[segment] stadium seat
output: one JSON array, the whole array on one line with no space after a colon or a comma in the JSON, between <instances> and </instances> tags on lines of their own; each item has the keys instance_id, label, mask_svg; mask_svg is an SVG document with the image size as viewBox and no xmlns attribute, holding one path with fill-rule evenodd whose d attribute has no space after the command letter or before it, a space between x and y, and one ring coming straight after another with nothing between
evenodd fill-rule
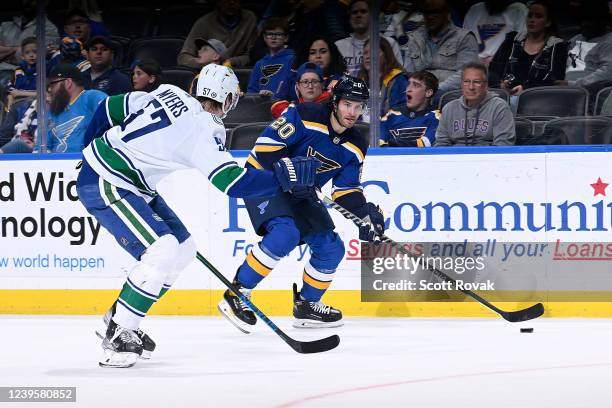
<instances>
[{"instance_id":1,"label":"stadium seat","mask_svg":"<svg viewBox=\"0 0 612 408\"><path fill-rule=\"evenodd\" d=\"M237 69L233 69L233 70L237 77L239 81L240 88L242 92L246 92L248 86L249 80L252 70L253 69L247 68L239 68Z\"/></svg>"},{"instance_id":2,"label":"stadium seat","mask_svg":"<svg viewBox=\"0 0 612 408\"><path fill-rule=\"evenodd\" d=\"M257 95L245 95L239 99L238 105L234 110L230 111L226 118L227 122L241 123L243 124L257 122L271 121L272 119L270 108L273 102L270 97L264 97Z\"/></svg>"},{"instance_id":3,"label":"stadium seat","mask_svg":"<svg viewBox=\"0 0 612 408\"><path fill-rule=\"evenodd\" d=\"M546 124L542 138L548 144L571 144L575 145L590 144L612 144L612 118L603 116L577 116L573 117L567 117L554 119Z\"/></svg>"},{"instance_id":4,"label":"stadium seat","mask_svg":"<svg viewBox=\"0 0 612 408\"><path fill-rule=\"evenodd\" d=\"M460 89L447 92L440 97L439 107L440 112L444 106L449 102L453 100L457 99L462 96L462 91ZM499 88L489 88L489 91L496 94L503 99L509 104L509 94L506 90Z\"/></svg>"},{"instance_id":5,"label":"stadium seat","mask_svg":"<svg viewBox=\"0 0 612 408\"><path fill-rule=\"evenodd\" d=\"M111 7L103 9L103 16L105 25L113 35L134 38L146 36L150 34L151 26L150 22L153 17L153 9L145 7Z\"/></svg>"},{"instance_id":6,"label":"stadium seat","mask_svg":"<svg viewBox=\"0 0 612 408\"><path fill-rule=\"evenodd\" d=\"M162 68L166 68L175 67L177 64L177 57L181 49L184 42L184 38L175 37L170 38L147 38L135 40L130 44L127 56L126 65L131 65L135 59L150 58L158 62Z\"/></svg>"},{"instance_id":7,"label":"stadium seat","mask_svg":"<svg viewBox=\"0 0 612 408\"><path fill-rule=\"evenodd\" d=\"M157 14L156 23L153 32L155 36L182 36L186 37L197 19L214 10L213 6L205 5L177 5L161 9Z\"/></svg>"},{"instance_id":8,"label":"stadium seat","mask_svg":"<svg viewBox=\"0 0 612 408\"><path fill-rule=\"evenodd\" d=\"M610 86L602 89L598 92L596 97L595 104L595 108L593 114L596 115L600 115L603 107L603 105L607 98L610 94L612 90L612 86Z\"/></svg>"},{"instance_id":9,"label":"stadium seat","mask_svg":"<svg viewBox=\"0 0 612 408\"><path fill-rule=\"evenodd\" d=\"M114 65L118 67L125 65L125 61L128 48L131 41L131 38L115 35L110 35L109 39L116 44L116 47L114 57Z\"/></svg>"},{"instance_id":10,"label":"stadium seat","mask_svg":"<svg viewBox=\"0 0 612 408\"><path fill-rule=\"evenodd\" d=\"M269 124L269 122L260 122L258 123L243 124L236 127L232 130L231 134L227 135L226 142L226 147L230 150L251 150L260 134Z\"/></svg>"},{"instance_id":11,"label":"stadium seat","mask_svg":"<svg viewBox=\"0 0 612 408\"><path fill-rule=\"evenodd\" d=\"M561 117L574 116L583 116L587 114L589 95L586 89L579 87L553 86L528 88L519 94L517 104L517 116L523 116L527 117L538 116Z\"/></svg>"},{"instance_id":12,"label":"stadium seat","mask_svg":"<svg viewBox=\"0 0 612 408\"><path fill-rule=\"evenodd\" d=\"M533 122L530 120L525 118L517 117L515 119L516 145L528 145L535 144L534 139L534 129Z\"/></svg>"},{"instance_id":13,"label":"stadium seat","mask_svg":"<svg viewBox=\"0 0 612 408\"><path fill-rule=\"evenodd\" d=\"M187 68L174 68L170 69L162 69L163 83L166 83L174 85L188 92L192 81L195 76L195 72Z\"/></svg>"}]
</instances>

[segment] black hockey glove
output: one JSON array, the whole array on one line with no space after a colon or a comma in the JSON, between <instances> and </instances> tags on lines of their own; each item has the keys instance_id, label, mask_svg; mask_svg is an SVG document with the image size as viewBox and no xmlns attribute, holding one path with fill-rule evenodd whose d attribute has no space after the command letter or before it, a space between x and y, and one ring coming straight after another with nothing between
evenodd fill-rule
<instances>
[{"instance_id":1,"label":"black hockey glove","mask_svg":"<svg viewBox=\"0 0 612 408\"><path fill-rule=\"evenodd\" d=\"M283 191L286 192L296 188L313 186L315 182L316 170L320 166L321 162L317 159L313 157L298 157L300 156L292 158L283 158L273 164L273 171Z\"/></svg>"},{"instance_id":2,"label":"black hockey glove","mask_svg":"<svg viewBox=\"0 0 612 408\"><path fill-rule=\"evenodd\" d=\"M384 222L384 217L381 209L376 205L372 203L368 202L366 205L366 216L362 219L367 225L359 227L359 239L363 241L367 241L371 242L375 241L375 238L383 234L385 229Z\"/></svg>"}]
</instances>

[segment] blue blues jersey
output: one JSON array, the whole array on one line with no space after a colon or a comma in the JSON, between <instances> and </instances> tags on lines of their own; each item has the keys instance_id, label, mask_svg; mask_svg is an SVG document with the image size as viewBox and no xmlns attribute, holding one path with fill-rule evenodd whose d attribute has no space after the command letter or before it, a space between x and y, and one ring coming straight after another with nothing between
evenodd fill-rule
<instances>
[{"instance_id":1,"label":"blue blues jersey","mask_svg":"<svg viewBox=\"0 0 612 408\"><path fill-rule=\"evenodd\" d=\"M380 127L380 137L379 146L406 147L432 147L435 141L435 136L439 121L439 113L428 109L420 112L409 111L405 106L397 110L390 110L385 116L381 118Z\"/></svg>"},{"instance_id":2,"label":"blue blues jersey","mask_svg":"<svg viewBox=\"0 0 612 408\"><path fill-rule=\"evenodd\" d=\"M273 55L267 55L255 63L255 65L251 73L247 89L247 93L258 93L262 90L268 90L278 97L286 98L288 95L282 93L287 93L283 85L290 82L293 75L291 69L292 63L295 57L295 51L289 48L285 48L277 54Z\"/></svg>"},{"instance_id":3,"label":"blue blues jersey","mask_svg":"<svg viewBox=\"0 0 612 408\"><path fill-rule=\"evenodd\" d=\"M16 68L14 75L14 84L13 88L21 90L36 90L37 73L36 72L36 65L28 65L25 61L21 61L18 68Z\"/></svg>"},{"instance_id":4,"label":"blue blues jersey","mask_svg":"<svg viewBox=\"0 0 612 408\"><path fill-rule=\"evenodd\" d=\"M365 203L360 180L362 165L367 151L368 141L354 128L347 129L340 135L334 131L330 122L331 111L328 106L307 102L296 106L290 105L284 113L264 130L258 139L247 160L247 167L270 169L273 162L283 157L310 156L317 157L322 163L317 172L316 186L321 187L332 179L332 198L343 206L361 217L365 216Z\"/></svg>"},{"instance_id":5,"label":"blue blues jersey","mask_svg":"<svg viewBox=\"0 0 612 408\"><path fill-rule=\"evenodd\" d=\"M47 142L47 151L61 153L65 152L81 152L84 146L85 134L87 128L98 106L107 96L105 93L95 90L85 90L58 115L49 114L49 118Z\"/></svg>"}]
</instances>

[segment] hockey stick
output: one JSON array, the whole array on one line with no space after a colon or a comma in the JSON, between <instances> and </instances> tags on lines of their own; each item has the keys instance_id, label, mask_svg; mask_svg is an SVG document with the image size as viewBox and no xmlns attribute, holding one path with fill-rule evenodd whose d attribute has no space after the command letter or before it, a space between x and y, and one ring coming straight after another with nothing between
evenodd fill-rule
<instances>
[{"instance_id":1,"label":"hockey stick","mask_svg":"<svg viewBox=\"0 0 612 408\"><path fill-rule=\"evenodd\" d=\"M292 348L297 352L305 354L323 352L331 350L338 346L340 339L338 335L333 335L322 339L311 341L299 341L290 337L271 321L268 317L237 289L234 286L229 280L206 259L201 253L197 252L195 257L202 263L230 290L243 302L281 338Z\"/></svg>"},{"instance_id":2,"label":"hockey stick","mask_svg":"<svg viewBox=\"0 0 612 408\"><path fill-rule=\"evenodd\" d=\"M525 309L510 312L502 310L492 304L488 301L472 291L465 289L458 289L462 292L472 298L499 315L506 320L510 322L519 322L534 319L542 315L544 312L543 303L538 303L533 305ZM368 224L364 221L317 190L317 194L319 199L339 212L346 218L352 221L358 226L364 226ZM434 276L443 281L450 282L457 289L456 280L444 273L427 262L425 266ZM387 243L396 248L401 252L413 258L417 257L416 255L385 235L380 235L380 241Z\"/></svg>"}]
</instances>

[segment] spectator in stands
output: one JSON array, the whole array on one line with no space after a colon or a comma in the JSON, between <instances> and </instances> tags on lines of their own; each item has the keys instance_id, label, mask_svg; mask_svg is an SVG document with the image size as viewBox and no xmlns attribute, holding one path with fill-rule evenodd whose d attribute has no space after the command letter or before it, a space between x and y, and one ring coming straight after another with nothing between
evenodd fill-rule
<instances>
[{"instance_id":1,"label":"spectator in stands","mask_svg":"<svg viewBox=\"0 0 612 408\"><path fill-rule=\"evenodd\" d=\"M85 72L91 68L91 65L89 61L86 57L87 55L83 48L83 44L77 38L69 37L65 37L61 39L59 50L55 51L47 64L47 73L55 66L61 63L68 63L77 67L81 72Z\"/></svg>"},{"instance_id":2,"label":"spectator in stands","mask_svg":"<svg viewBox=\"0 0 612 408\"><path fill-rule=\"evenodd\" d=\"M50 98L48 131L46 151L59 153L70 152L80 152L83 146L85 131L99 103L105 99L107 95L99 90L84 90L84 80L83 75L77 68L70 64L58 64L50 73L47 79L47 90ZM21 151L33 151L23 140L13 140L1 148L5 153ZM39 134L33 150L40 151L42 142Z\"/></svg>"},{"instance_id":3,"label":"spectator in stands","mask_svg":"<svg viewBox=\"0 0 612 408\"><path fill-rule=\"evenodd\" d=\"M208 39L217 39L223 42L227 48L227 57L232 67L249 65L249 57L248 52L257 37L256 16L252 11L241 9L239 0L215 0L216 7L214 11L205 15L197 20L192 27L178 56L178 64L192 68L200 69L202 65L198 62L197 51L195 47L195 39L199 38Z\"/></svg>"},{"instance_id":4,"label":"spectator in stands","mask_svg":"<svg viewBox=\"0 0 612 408\"><path fill-rule=\"evenodd\" d=\"M304 46L313 34L336 40L347 36L345 29L341 26L342 20L346 15L346 11L338 7L338 0L272 0L264 13L258 27L261 31L267 19L271 17L282 17L287 21L288 31L288 47L297 50ZM256 61L262 58L268 52L263 39L259 37L250 51L250 61ZM341 21L336 21L337 17Z\"/></svg>"},{"instance_id":5,"label":"spectator in stands","mask_svg":"<svg viewBox=\"0 0 612 408\"><path fill-rule=\"evenodd\" d=\"M434 75L426 71L418 71L411 74L406 92L407 103L397 110L391 109L381 120L380 126L381 127L379 145L383 147L387 146L394 147L431 147L435 141L435 136L439 121L439 112L432 107L432 100L438 89L438 80Z\"/></svg>"},{"instance_id":6,"label":"spectator in stands","mask_svg":"<svg viewBox=\"0 0 612 408\"><path fill-rule=\"evenodd\" d=\"M378 59L379 65L380 109L378 113L379 117L385 115L390 108L398 109L406 104L406 90L408 83L408 75L403 71L403 67L396 59L390 44L385 38L380 38L379 45ZM358 77L368 83L369 81L371 67L370 58L370 45L368 40L366 40L363 51L363 55L364 59L359 72ZM363 122L369 122L370 108L363 115Z\"/></svg>"},{"instance_id":7,"label":"spectator in stands","mask_svg":"<svg viewBox=\"0 0 612 408\"><path fill-rule=\"evenodd\" d=\"M510 106L502 99L488 91L487 67L479 62L472 62L465 65L462 71L462 96L450 102L444 106L436 135L435 146L462 146L485 145L513 145L515 141L515 125L513 115Z\"/></svg>"},{"instance_id":8,"label":"spectator in stands","mask_svg":"<svg viewBox=\"0 0 612 408\"><path fill-rule=\"evenodd\" d=\"M131 82L128 76L123 73L113 66L114 51L117 45L107 37L100 36L94 37L86 44L87 57L91 65L90 70L84 72L85 78L89 81L89 88L100 90L111 96L124 93L131 91Z\"/></svg>"},{"instance_id":9,"label":"spectator in stands","mask_svg":"<svg viewBox=\"0 0 612 408\"><path fill-rule=\"evenodd\" d=\"M21 60L21 49L20 45L25 38L36 36L36 0L24 0L22 3L22 12L20 16L16 16L10 21L5 21L0 24L0 70L14 70ZM57 47L57 42L59 37L57 29L53 23L47 19L45 22L45 27L46 43L49 48Z\"/></svg>"},{"instance_id":10,"label":"spectator in stands","mask_svg":"<svg viewBox=\"0 0 612 408\"><path fill-rule=\"evenodd\" d=\"M346 73L346 66L342 57L335 44L327 40L326 38L316 34L311 40L304 43L294 61L292 73L305 63L310 62L317 64L323 71L323 90L331 90L339 78ZM287 100L295 100L299 97L295 94L296 84L296 75L292 75L291 79L287 84L282 86L278 96Z\"/></svg>"},{"instance_id":11,"label":"spectator in stands","mask_svg":"<svg viewBox=\"0 0 612 408\"><path fill-rule=\"evenodd\" d=\"M84 45L90 38L98 36L109 36L110 34L109 30L102 22L91 19L85 11L79 8L74 8L69 10L64 17L63 31L62 36L67 36L75 38L78 38Z\"/></svg>"},{"instance_id":12,"label":"spectator in stands","mask_svg":"<svg viewBox=\"0 0 612 408\"><path fill-rule=\"evenodd\" d=\"M36 99L32 98L26 98L17 101L13 104L0 125L0 153L28 153L32 151L36 134L37 124Z\"/></svg>"},{"instance_id":13,"label":"spectator in stands","mask_svg":"<svg viewBox=\"0 0 612 408\"><path fill-rule=\"evenodd\" d=\"M342 75L346 73L346 67L344 60L337 47L333 42L329 41L324 37L316 34L312 39L304 44L305 46L301 47L294 63L298 67L306 62L312 62L316 64L323 70L324 88L331 89L335 83Z\"/></svg>"},{"instance_id":14,"label":"spectator in stands","mask_svg":"<svg viewBox=\"0 0 612 408\"><path fill-rule=\"evenodd\" d=\"M295 55L294 50L286 47L287 39L287 25L284 19L276 17L271 17L265 21L263 32L264 40L268 48L268 54L263 58L256 62L251 74L247 89L247 93L257 93L264 96L278 95L282 88L283 84L291 80L291 68Z\"/></svg>"},{"instance_id":15,"label":"spectator in stands","mask_svg":"<svg viewBox=\"0 0 612 408\"><path fill-rule=\"evenodd\" d=\"M470 31L454 26L451 22L450 8L447 0L425 0L423 11L425 21L425 25L409 34L407 44L403 49L405 57L404 62L404 67L408 73L423 70L427 70L433 73L439 80L438 96L453 89L459 89L461 85L461 69L466 63L478 60L478 47L475 36Z\"/></svg>"},{"instance_id":16,"label":"spectator in stands","mask_svg":"<svg viewBox=\"0 0 612 408\"><path fill-rule=\"evenodd\" d=\"M202 67L212 63L220 65L224 63L227 53L227 47L220 41L216 39L210 39L206 40L202 38L197 38L195 42L198 57L197 61L201 64Z\"/></svg>"},{"instance_id":17,"label":"spectator in stands","mask_svg":"<svg viewBox=\"0 0 612 408\"><path fill-rule=\"evenodd\" d=\"M382 18L380 29L381 34L395 39L398 43L400 47L406 45L408 39L406 35L424 25L424 15L419 11L421 4L421 0L406 2L400 5L399 1L388 0L381 4Z\"/></svg>"},{"instance_id":18,"label":"spectator in stands","mask_svg":"<svg viewBox=\"0 0 612 408\"><path fill-rule=\"evenodd\" d=\"M349 7L349 21L353 31L349 37L336 41L336 45L344 59L347 69L349 75L354 76L358 75L363 59L363 48L366 42L369 38L369 2L366 0L351 0ZM385 37L380 37L387 39L393 50L395 56L398 61L402 61L402 55L399 47L396 41L391 38Z\"/></svg>"},{"instance_id":19,"label":"spectator in stands","mask_svg":"<svg viewBox=\"0 0 612 408\"><path fill-rule=\"evenodd\" d=\"M157 88L162 83L163 75L160 65L154 59L144 59L135 61L132 65L132 87L134 91L151 92Z\"/></svg>"},{"instance_id":20,"label":"spectator in stands","mask_svg":"<svg viewBox=\"0 0 612 408\"><path fill-rule=\"evenodd\" d=\"M528 10L524 4L517 1L509 0L485 0L485 1L474 4L469 10L465 17L463 28L472 32L475 36L478 42L479 48L479 57L484 64L488 65L503 42L506 36L510 32L520 32L524 31Z\"/></svg>"},{"instance_id":21,"label":"spectator in stands","mask_svg":"<svg viewBox=\"0 0 612 408\"><path fill-rule=\"evenodd\" d=\"M324 88L324 83L323 70L316 64L312 62L306 62L297 69L295 88L295 93L298 97L292 104L298 104L306 102L311 102L323 104L328 102L331 96L331 92ZM291 103L286 100L281 100L274 103L271 107L271 112L274 119L278 118Z\"/></svg>"},{"instance_id":22,"label":"spectator in stands","mask_svg":"<svg viewBox=\"0 0 612 408\"><path fill-rule=\"evenodd\" d=\"M14 98L23 97L32 97L36 96L36 87L37 75L36 71L37 43L35 37L27 37L22 41L21 48L21 56L22 60L19 65L19 67L15 69L13 82L8 86L9 96L9 101L8 106L10 107Z\"/></svg>"},{"instance_id":23,"label":"spectator in stands","mask_svg":"<svg viewBox=\"0 0 612 408\"><path fill-rule=\"evenodd\" d=\"M608 2L604 0L595 0L582 5L581 33L570 40L569 55L566 73L570 81L562 80L557 81L557 85L568 85L585 87L594 96L602 88L612 84L612 34L606 29Z\"/></svg>"},{"instance_id":24,"label":"spectator in stands","mask_svg":"<svg viewBox=\"0 0 612 408\"><path fill-rule=\"evenodd\" d=\"M553 12L551 5L547 0L535 0L530 4L527 20L527 30L523 32L509 32L490 64L490 74L489 83L494 87L500 87L509 91L511 95L516 95L525 89L537 86L552 85L558 80L564 79L568 49L568 44L554 35L556 28Z\"/></svg>"}]
</instances>

